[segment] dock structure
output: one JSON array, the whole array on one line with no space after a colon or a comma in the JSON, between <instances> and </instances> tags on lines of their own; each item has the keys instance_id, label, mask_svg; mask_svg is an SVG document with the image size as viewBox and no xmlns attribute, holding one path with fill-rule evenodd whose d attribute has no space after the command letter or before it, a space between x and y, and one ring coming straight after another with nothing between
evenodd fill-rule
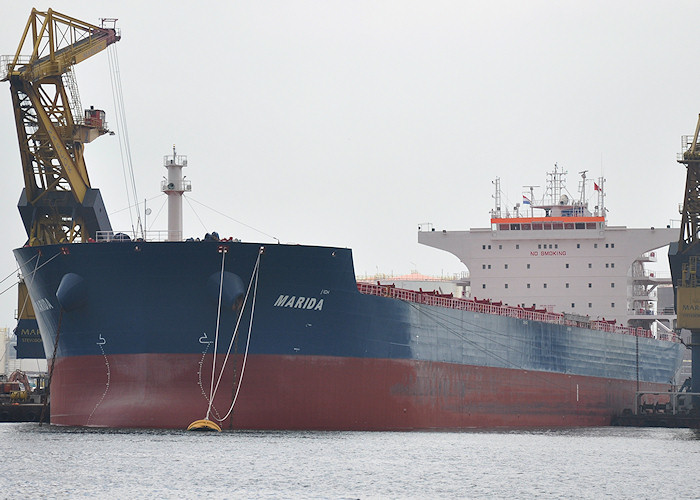
<instances>
[{"instance_id":1,"label":"dock structure","mask_svg":"<svg viewBox=\"0 0 700 500\"><path fill-rule=\"evenodd\" d=\"M630 427L656 427L700 429L700 412L693 406L693 401L700 397L700 393L688 392L670 392L666 393L656 392L637 392L635 398L635 410L625 409L621 415L613 418L612 425ZM667 402L659 402L667 397ZM646 402L653 399L654 403Z\"/></svg>"}]
</instances>

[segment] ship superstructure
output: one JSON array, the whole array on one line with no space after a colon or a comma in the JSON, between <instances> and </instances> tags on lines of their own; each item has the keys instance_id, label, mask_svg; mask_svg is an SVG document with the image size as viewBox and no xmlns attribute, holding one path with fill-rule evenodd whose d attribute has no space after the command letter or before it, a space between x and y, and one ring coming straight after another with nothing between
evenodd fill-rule
<instances>
[{"instance_id":1,"label":"ship superstructure","mask_svg":"<svg viewBox=\"0 0 700 500\"><path fill-rule=\"evenodd\" d=\"M492 299L511 305L560 312L595 319L619 322L626 326L649 328L660 320L668 320L670 316L656 310L656 286L670 283L670 278L660 278L645 268L646 262L657 262L657 249L677 239L678 230L669 227L631 228L623 226L609 226L606 219L604 178L591 181L596 204L591 209L586 198L586 172L581 172L578 199L574 199L566 189L566 172L557 165L549 174L542 199L535 199L533 186L529 186L529 193L510 211L501 207L500 179L495 180L495 207L491 212L490 227L458 231L436 230L429 225L421 225L418 235L419 243L447 251L458 257L468 268L471 297Z\"/></svg>"}]
</instances>

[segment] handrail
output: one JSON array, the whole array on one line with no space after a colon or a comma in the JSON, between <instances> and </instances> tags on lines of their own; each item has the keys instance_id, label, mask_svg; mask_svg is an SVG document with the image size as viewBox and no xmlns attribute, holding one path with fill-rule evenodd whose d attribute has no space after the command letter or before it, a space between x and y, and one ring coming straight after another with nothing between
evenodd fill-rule
<instances>
[{"instance_id":1,"label":"handrail","mask_svg":"<svg viewBox=\"0 0 700 500\"><path fill-rule=\"evenodd\" d=\"M393 285L379 285L363 282L357 282L357 289L362 294L386 297L421 304L485 314L504 316L525 320L572 326L640 337L655 338L652 331L641 328L627 327L603 320L589 320L575 319L563 314L546 311L525 309L521 307L517 307L454 297L450 294L446 296L436 292L416 291L398 288ZM674 342L680 342L676 334L662 334L658 339Z\"/></svg>"}]
</instances>

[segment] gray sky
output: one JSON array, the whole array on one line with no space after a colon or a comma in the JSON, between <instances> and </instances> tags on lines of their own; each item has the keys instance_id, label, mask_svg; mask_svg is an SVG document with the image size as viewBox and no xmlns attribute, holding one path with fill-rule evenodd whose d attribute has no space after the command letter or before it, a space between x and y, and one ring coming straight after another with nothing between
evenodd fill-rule
<instances>
[{"instance_id":1,"label":"gray sky","mask_svg":"<svg viewBox=\"0 0 700 500\"><path fill-rule=\"evenodd\" d=\"M431 275L465 270L454 256L416 244L417 223L433 222L439 230L489 226L493 179L499 175L508 205L520 201L524 185L544 185L545 174L556 162L569 172L569 190L575 193L579 170L589 169L589 178L605 175L609 224L633 227L664 226L678 217L686 170L675 161L681 135L693 133L700 108L698 100L697 27L700 2L616 1L313 1L171 2L167 8L140 1L52 1L52 9L98 25L100 17L116 17L123 36L117 47L130 141L139 199L151 199L150 229L166 229L167 222L158 185L165 173L161 160L175 145L190 161L185 173L194 186L190 198L261 231L264 235L192 202L195 212L185 203L185 235L199 236L211 230L248 241L271 242L270 234L285 242L353 248L356 273L408 273L412 268ZM26 242L16 205L23 184L9 88L5 81L0 96L0 146L4 192L0 206L0 279L17 268L10 250ZM117 136L106 136L85 147L91 184L101 190L115 229L131 229ZM116 125L106 51L77 66L76 72L83 105L106 109L108 121ZM0 54L14 53L32 6L16 2L0 17ZM0 326L14 326L15 291L0 295ZM0 284L1 291L11 284L12 278Z\"/></svg>"}]
</instances>

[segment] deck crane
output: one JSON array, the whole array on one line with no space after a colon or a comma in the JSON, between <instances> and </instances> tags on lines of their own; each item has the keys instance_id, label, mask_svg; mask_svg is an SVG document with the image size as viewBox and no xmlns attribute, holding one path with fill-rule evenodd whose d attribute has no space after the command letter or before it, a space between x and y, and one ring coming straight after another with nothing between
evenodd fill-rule
<instances>
[{"instance_id":1,"label":"deck crane","mask_svg":"<svg viewBox=\"0 0 700 500\"><path fill-rule=\"evenodd\" d=\"M110 231L111 227L99 190L91 188L84 158L84 145L109 131L106 126L104 111L92 108L82 111L72 67L120 40L120 36L114 26L116 20L103 20L103 26L99 27L59 13L50 9L44 13L33 8L15 55L1 57L0 81L9 81L12 98L24 177L24 187L18 206L31 245L67 243L85 241L96 236L97 231Z\"/></svg>"},{"instance_id":2,"label":"deck crane","mask_svg":"<svg viewBox=\"0 0 700 500\"><path fill-rule=\"evenodd\" d=\"M700 137L700 116L693 136L682 136L682 152L678 156L678 162L685 165L687 169L683 208L681 214L681 227L679 241L670 245L669 252L669 260L676 299L677 327L691 330L691 393L700 393ZM693 408L695 412L700 412L700 397L694 397Z\"/></svg>"}]
</instances>

